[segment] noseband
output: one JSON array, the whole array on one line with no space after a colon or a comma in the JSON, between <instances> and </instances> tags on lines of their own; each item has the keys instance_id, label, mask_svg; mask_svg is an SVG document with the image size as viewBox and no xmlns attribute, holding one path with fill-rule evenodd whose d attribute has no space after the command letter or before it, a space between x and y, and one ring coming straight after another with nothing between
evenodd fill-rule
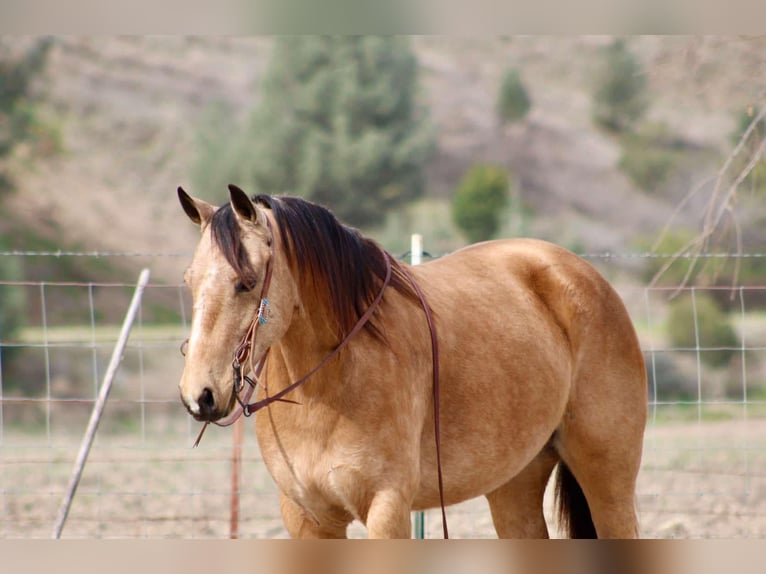
<instances>
[{"instance_id":1,"label":"noseband","mask_svg":"<svg viewBox=\"0 0 766 574\"><path fill-rule=\"evenodd\" d=\"M378 294L362 316L337 347L305 375L277 393L259 401L249 403L265 364L269 349L265 351L256 365L253 361L253 354L258 328L269 321L269 307L268 292L271 281L275 256L274 236L270 221L266 217L266 222L269 233L270 258L267 263L258 310L234 352L232 363L233 377L232 393L238 405L229 415L220 420L212 422L218 426L225 427L232 425L243 415L247 417L275 402L300 403L283 397L300 386L337 355L368 322L379 305L390 282L392 271L391 255L383 250L386 267L386 274ZM444 538L449 538L447 526L443 487L440 441L439 400L439 354L435 325L431 311L424 294L412 275L403 267L399 268L410 283L418 297L424 310L429 328L432 348L433 378L434 424L439 492ZM201 429L193 446L198 445L210 421L206 421ZM247 363L254 377L242 374L242 367ZM248 385L245 392L241 394L245 381Z\"/></svg>"}]
</instances>

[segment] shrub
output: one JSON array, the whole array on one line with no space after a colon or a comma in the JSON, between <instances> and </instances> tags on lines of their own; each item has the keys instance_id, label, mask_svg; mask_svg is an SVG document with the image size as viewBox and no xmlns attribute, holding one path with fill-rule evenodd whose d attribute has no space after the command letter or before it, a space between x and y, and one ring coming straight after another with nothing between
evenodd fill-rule
<instances>
[{"instance_id":1,"label":"shrub","mask_svg":"<svg viewBox=\"0 0 766 574\"><path fill-rule=\"evenodd\" d=\"M636 242L636 248L647 251L655 247L655 253L668 257L651 257L644 259L644 267L642 273L643 280L648 283L653 280L662 267L667 264L669 256L673 255L685 247L694 239L695 235L691 230L681 228L667 231L656 246L654 246L657 237L647 237ZM684 257L679 257L669 266L658 280L659 285L679 286L685 277L692 259ZM699 272L701 265L698 263L689 279L693 280Z\"/></svg>"},{"instance_id":2,"label":"shrub","mask_svg":"<svg viewBox=\"0 0 766 574\"><path fill-rule=\"evenodd\" d=\"M740 296L733 293L731 289L737 290L737 286L759 286L766 283L766 267L760 257L701 257L697 259L692 255L676 258L656 281L659 286L680 286L685 279L691 284L724 287L728 289L718 289L708 292L721 309L738 309L740 305ZM671 256L690 244L697 234L689 229L679 228L665 233L655 249L655 253L663 255L663 257L649 257L643 260L642 279L647 283L654 280L657 274L668 262ZM757 289L747 291L745 297L748 308L752 310L766 308L766 295ZM654 247L655 238L646 238L635 243L637 250L647 251ZM692 264L692 271L688 278L686 276Z\"/></svg>"},{"instance_id":3,"label":"shrub","mask_svg":"<svg viewBox=\"0 0 766 574\"><path fill-rule=\"evenodd\" d=\"M736 115L736 126L730 137L731 143L736 146L740 141L754 119L759 112L752 106L749 106L744 109L739 111ZM750 135L748 142L753 148L757 148L766 136L766 118L761 118L758 123L754 126L753 130Z\"/></svg>"},{"instance_id":4,"label":"shrub","mask_svg":"<svg viewBox=\"0 0 766 574\"><path fill-rule=\"evenodd\" d=\"M489 165L473 165L465 175L454 196L452 210L454 223L464 232L470 242L476 242L490 239L496 234L500 226L502 211L508 205L509 197L508 191L509 185L509 177L507 171L501 167Z\"/></svg>"},{"instance_id":5,"label":"shrub","mask_svg":"<svg viewBox=\"0 0 766 574\"><path fill-rule=\"evenodd\" d=\"M646 77L639 61L629 50L622 39L616 39L605 51L602 66L597 75L593 97L593 118L597 125L616 132L629 131L644 115L648 107L648 94Z\"/></svg>"},{"instance_id":6,"label":"shrub","mask_svg":"<svg viewBox=\"0 0 766 574\"><path fill-rule=\"evenodd\" d=\"M1 285L0 290L0 340L8 340L12 338L23 323L25 300L25 293L22 287L11 285ZM21 272L19 262L17 258L0 257L0 278L4 281L20 280Z\"/></svg>"},{"instance_id":7,"label":"shrub","mask_svg":"<svg viewBox=\"0 0 766 574\"><path fill-rule=\"evenodd\" d=\"M730 323L727 316L723 313L709 294L696 292L693 299L691 294L685 295L673 301L670 306L668 320L668 334L671 344L678 347L695 348L697 344L697 336L695 332L695 306L696 308L696 327L698 332L699 346L703 349L716 349L701 351L701 360L707 365L713 367L721 367L727 365L735 354L740 353L737 348L741 346L739 338Z\"/></svg>"},{"instance_id":8,"label":"shrub","mask_svg":"<svg viewBox=\"0 0 766 574\"><path fill-rule=\"evenodd\" d=\"M695 376L689 376L684 371L678 360L669 353L655 352L653 357L647 353L645 360L650 400L654 399L658 401L691 400L697 398L697 381Z\"/></svg>"},{"instance_id":9,"label":"shrub","mask_svg":"<svg viewBox=\"0 0 766 574\"><path fill-rule=\"evenodd\" d=\"M761 194L766 193L766 163L761 159L755 164L750 172L741 184L743 190L750 192Z\"/></svg>"},{"instance_id":10,"label":"shrub","mask_svg":"<svg viewBox=\"0 0 766 574\"><path fill-rule=\"evenodd\" d=\"M653 144L653 142L648 142L642 138L631 135L623 139L621 153L618 166L638 187L647 192L655 192L667 179L675 164L675 157L666 150Z\"/></svg>"},{"instance_id":11,"label":"shrub","mask_svg":"<svg viewBox=\"0 0 766 574\"><path fill-rule=\"evenodd\" d=\"M621 155L618 166L637 186L645 191L656 193L665 182L683 158L684 153L688 151L687 143L671 132L666 124L653 122L643 124L634 131L623 133L620 137Z\"/></svg>"},{"instance_id":12,"label":"shrub","mask_svg":"<svg viewBox=\"0 0 766 574\"><path fill-rule=\"evenodd\" d=\"M12 285L0 285L0 342L6 342L15 338L18 331L23 325L26 303L25 291L23 287ZM18 257L6 257L0 256L0 281L15 281L20 279L22 274L21 261ZM4 365L2 369L6 370L18 354L18 350L13 348L2 348L0 360ZM8 243L0 238L0 250L8 249Z\"/></svg>"},{"instance_id":13,"label":"shrub","mask_svg":"<svg viewBox=\"0 0 766 574\"><path fill-rule=\"evenodd\" d=\"M508 69L504 74L500 88L497 104L497 112L500 119L503 124L519 121L525 117L531 106L531 101L519 73L516 69Z\"/></svg>"}]
</instances>

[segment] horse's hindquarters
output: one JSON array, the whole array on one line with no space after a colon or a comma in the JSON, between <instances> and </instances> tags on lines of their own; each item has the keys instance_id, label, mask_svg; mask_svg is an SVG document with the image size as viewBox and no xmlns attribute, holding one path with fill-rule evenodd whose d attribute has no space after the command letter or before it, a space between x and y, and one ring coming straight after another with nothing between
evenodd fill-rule
<instances>
[{"instance_id":1,"label":"horse's hindquarters","mask_svg":"<svg viewBox=\"0 0 766 574\"><path fill-rule=\"evenodd\" d=\"M646 415L646 378L642 354L630 318L619 296L591 265L561 248L537 241L511 241L476 246L459 255L450 266L447 261L424 272L439 322L440 341L444 341L442 397L440 402L445 491L450 504L483 493L515 489L505 486L549 446L549 451L566 462L593 512L593 521L599 536L632 537L637 531L634 505L635 483L640 461ZM428 418L422 442L422 478L415 505L425 508L436 504L432 418ZM538 475L541 482L548 480L548 467ZM467 279L475 273L477 281Z\"/></svg>"}]
</instances>

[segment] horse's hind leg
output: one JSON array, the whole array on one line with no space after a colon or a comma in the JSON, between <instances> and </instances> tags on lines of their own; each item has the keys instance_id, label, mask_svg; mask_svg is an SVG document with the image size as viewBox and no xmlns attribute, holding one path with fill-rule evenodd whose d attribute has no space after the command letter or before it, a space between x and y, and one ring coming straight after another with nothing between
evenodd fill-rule
<instances>
[{"instance_id":1,"label":"horse's hind leg","mask_svg":"<svg viewBox=\"0 0 766 574\"><path fill-rule=\"evenodd\" d=\"M543 514L543 500L546 486L552 471L559 459L557 454L552 448L546 447L537 455L535 459L517 475L504 485L486 495L497 534L501 538L548 538L549 534Z\"/></svg>"},{"instance_id":2,"label":"horse's hind leg","mask_svg":"<svg viewBox=\"0 0 766 574\"><path fill-rule=\"evenodd\" d=\"M645 405L627 402L624 407L603 408L581 404L571 416L565 417L565 422L556 434L555 447L571 473L570 486L573 477L585 497L598 538L636 538L639 532L635 503L636 482L640 465L643 431L643 421L641 410ZM634 412L630 414L614 412L627 407L632 405Z\"/></svg>"},{"instance_id":3,"label":"horse's hind leg","mask_svg":"<svg viewBox=\"0 0 766 574\"><path fill-rule=\"evenodd\" d=\"M574 445L572 441L567 441L561 453L562 457L584 494L598 538L635 538L639 535L635 503L635 490L638 465L628 458L614 456L605 451L598 451L591 446L582 444Z\"/></svg>"},{"instance_id":4,"label":"horse's hind leg","mask_svg":"<svg viewBox=\"0 0 766 574\"><path fill-rule=\"evenodd\" d=\"M639 342L629 316L618 295L611 290L602 288L598 303L593 302L586 322L570 331L570 344L576 351L567 407L554 439L554 446L572 475L565 472L562 476L568 487L571 506L583 510L579 517L581 526L585 511L581 503L583 494L598 538L636 538L639 532L635 503L636 482L640 466L647 411L647 387L645 365ZM578 517L570 525L578 525Z\"/></svg>"}]
</instances>

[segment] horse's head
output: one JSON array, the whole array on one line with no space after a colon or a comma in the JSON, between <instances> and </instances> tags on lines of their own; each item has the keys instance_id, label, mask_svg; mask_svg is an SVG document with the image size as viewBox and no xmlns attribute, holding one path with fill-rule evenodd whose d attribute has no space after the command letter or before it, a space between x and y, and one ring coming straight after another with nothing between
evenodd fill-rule
<instances>
[{"instance_id":1,"label":"horse's head","mask_svg":"<svg viewBox=\"0 0 766 574\"><path fill-rule=\"evenodd\" d=\"M270 265L272 270L268 320L258 326L257 337L250 352L254 363L285 333L295 307L296 290L286 266L280 265L273 246L275 227L270 224L268 210L256 206L244 192L230 185L230 203L217 209L204 201L193 198L179 187L178 193L181 204L188 217L201 228L202 236L184 278L193 296L192 325L187 347L184 371L179 384L182 402L197 420L216 421L230 412L234 406L235 398L232 364L235 351L258 313L265 278Z\"/></svg>"}]
</instances>

